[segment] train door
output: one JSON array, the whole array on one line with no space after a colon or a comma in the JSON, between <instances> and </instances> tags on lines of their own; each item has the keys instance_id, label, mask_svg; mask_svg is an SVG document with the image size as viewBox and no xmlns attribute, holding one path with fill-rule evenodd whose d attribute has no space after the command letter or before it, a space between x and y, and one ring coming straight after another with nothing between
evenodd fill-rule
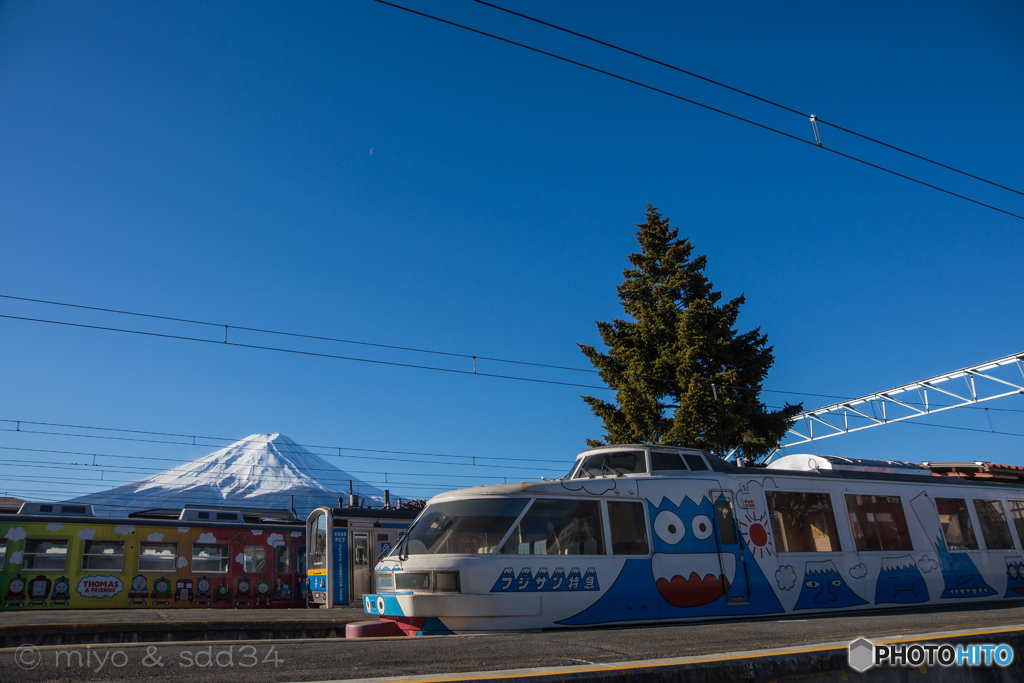
<instances>
[{"instance_id":1,"label":"train door","mask_svg":"<svg viewBox=\"0 0 1024 683\"><path fill-rule=\"evenodd\" d=\"M730 491L719 490L710 492L715 502L715 523L719 554L722 572L731 582L727 590L727 606L749 605L750 601L749 590L749 575L741 545L742 541L736 520L733 496Z\"/></svg>"},{"instance_id":2,"label":"train door","mask_svg":"<svg viewBox=\"0 0 1024 683\"><path fill-rule=\"evenodd\" d=\"M352 531L352 541L351 545L352 551L351 564L352 590L350 598L350 604L354 604L358 601L362 601L363 594L371 593L371 581L372 569L370 562L372 530L365 531Z\"/></svg>"}]
</instances>

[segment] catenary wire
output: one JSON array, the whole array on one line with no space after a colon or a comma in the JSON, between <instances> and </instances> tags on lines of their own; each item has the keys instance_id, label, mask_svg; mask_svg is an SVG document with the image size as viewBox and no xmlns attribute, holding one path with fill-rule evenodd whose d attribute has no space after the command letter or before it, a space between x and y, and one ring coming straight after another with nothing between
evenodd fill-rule
<instances>
[{"instance_id":1,"label":"catenary wire","mask_svg":"<svg viewBox=\"0 0 1024 683\"><path fill-rule=\"evenodd\" d=\"M0 314L0 318L96 330L132 334L160 338L250 349L358 362L389 366L475 376L590 389L609 390L607 387L560 381L497 374L396 362L345 356L316 352L227 341L221 341L187 336L69 322Z\"/></svg>"},{"instance_id":2,"label":"catenary wire","mask_svg":"<svg viewBox=\"0 0 1024 683\"><path fill-rule=\"evenodd\" d=\"M66 307L87 309L118 314L182 322L219 328L230 328L294 337L315 339L437 354L547 368L599 374L600 370L480 356L471 356L447 351L423 350L407 347L338 339L285 331L264 330L249 327L224 325L217 323L121 310L13 296L0 294L1 298ZM396 363L368 359L307 352L297 350L241 344L228 341L222 341L142 331L5 315L0 314L0 318L82 327L99 330L219 344L275 351L315 355L358 362L379 363L419 369L478 375L488 377L573 386L592 389L615 390L607 386L586 385L515 376L473 372L438 367ZM745 392L770 393L807 397L850 400L854 397L766 388L753 388L714 383L719 388ZM652 381L677 382L677 379L648 376L639 376ZM709 386L713 383L704 380L697 383L703 386ZM612 376L622 376L619 372L603 371ZM1012 412L1024 412L1011 409L992 408L991 410L1008 410ZM973 409L982 409L975 406L963 406ZM919 402L909 402L915 405Z\"/></svg>"},{"instance_id":3,"label":"catenary wire","mask_svg":"<svg viewBox=\"0 0 1024 683\"><path fill-rule=\"evenodd\" d=\"M848 159L905 179L918 184L1024 221L1024 216L958 193L908 175L839 151L742 116L703 103L672 92L595 66L475 28L384 0L372 0L378 3L490 38L540 54L656 92L777 134L792 140L816 147Z\"/></svg>"},{"instance_id":4,"label":"catenary wire","mask_svg":"<svg viewBox=\"0 0 1024 683\"><path fill-rule=\"evenodd\" d=\"M164 458L149 456L97 453L5 446L0 446L0 450L8 450L56 454L73 456L148 460L175 463L182 465L195 462L205 456L190 460L183 460L175 458ZM529 472L549 472L552 468L525 467L510 465L494 465L479 463L442 462L427 460L414 460L402 458L387 460L391 462L407 462L434 465L464 465L476 468L500 469ZM331 454L314 454L318 457L325 455L331 457L350 457L378 461L382 459L374 456L355 456ZM52 434L45 432L26 432L36 434L66 436L77 436L64 434ZM305 469L305 471L332 472L336 470L326 470L321 468ZM266 469L290 469L283 467L262 465ZM251 465L238 465L242 467L251 467ZM562 463L564 461L546 461ZM13 431L4 429L0 431ZM246 450L259 450L254 448Z\"/></svg>"},{"instance_id":5,"label":"catenary wire","mask_svg":"<svg viewBox=\"0 0 1024 683\"><path fill-rule=\"evenodd\" d=\"M618 51L695 78L800 116L809 119L809 114L780 103L694 72L573 30L482 0L472 0L477 3L557 30ZM815 116L817 122L879 145L1004 190L1024 196L1024 192L990 180L872 137Z\"/></svg>"}]
</instances>

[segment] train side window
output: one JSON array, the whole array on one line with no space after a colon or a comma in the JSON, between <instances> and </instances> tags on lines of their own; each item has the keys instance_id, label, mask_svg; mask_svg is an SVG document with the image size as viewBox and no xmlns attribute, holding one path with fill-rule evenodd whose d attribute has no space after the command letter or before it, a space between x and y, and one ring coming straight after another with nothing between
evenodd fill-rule
<instances>
[{"instance_id":1,"label":"train side window","mask_svg":"<svg viewBox=\"0 0 1024 683\"><path fill-rule=\"evenodd\" d=\"M646 453L642 451L613 451L593 454L586 457L574 478L590 478L602 476L623 476L633 474L647 474Z\"/></svg>"},{"instance_id":2,"label":"train side window","mask_svg":"<svg viewBox=\"0 0 1024 683\"><path fill-rule=\"evenodd\" d=\"M811 493L767 491L766 497L777 547L780 552L841 552L841 546L830 497L828 493Z\"/></svg>"},{"instance_id":3,"label":"train side window","mask_svg":"<svg viewBox=\"0 0 1024 683\"><path fill-rule=\"evenodd\" d=\"M709 469L702 456L695 454L691 454L687 453L682 455L692 471L705 471Z\"/></svg>"},{"instance_id":4,"label":"train side window","mask_svg":"<svg viewBox=\"0 0 1024 683\"><path fill-rule=\"evenodd\" d=\"M5 565L6 557L6 550L7 542L4 540L0 540L0 571L3 571Z\"/></svg>"},{"instance_id":5,"label":"train side window","mask_svg":"<svg viewBox=\"0 0 1024 683\"><path fill-rule=\"evenodd\" d=\"M941 526L948 550L978 550L978 544L968 512L965 500L961 499L935 498Z\"/></svg>"},{"instance_id":6,"label":"train side window","mask_svg":"<svg viewBox=\"0 0 1024 683\"><path fill-rule=\"evenodd\" d=\"M718 500L715 505L717 519L723 545L733 545L738 542L738 538L734 514L731 503L727 500Z\"/></svg>"},{"instance_id":7,"label":"train side window","mask_svg":"<svg viewBox=\"0 0 1024 683\"><path fill-rule=\"evenodd\" d=\"M314 527L313 554L317 556L325 556L327 553L327 527L326 529L327 518L326 514L321 513L316 518Z\"/></svg>"},{"instance_id":8,"label":"train side window","mask_svg":"<svg viewBox=\"0 0 1024 683\"><path fill-rule=\"evenodd\" d=\"M536 499L502 548L501 554L564 555L605 555L600 506L597 500L559 499Z\"/></svg>"},{"instance_id":9,"label":"train side window","mask_svg":"<svg viewBox=\"0 0 1024 683\"><path fill-rule=\"evenodd\" d=\"M1010 500L1008 501L1010 508L1011 516L1019 538L1023 544L1024 542L1024 501L1016 500Z\"/></svg>"},{"instance_id":10,"label":"train side window","mask_svg":"<svg viewBox=\"0 0 1024 683\"><path fill-rule=\"evenodd\" d=\"M177 543L140 543L138 570L142 572L174 572L177 568Z\"/></svg>"},{"instance_id":11,"label":"train side window","mask_svg":"<svg viewBox=\"0 0 1024 683\"><path fill-rule=\"evenodd\" d=\"M646 522L643 508L644 504L639 502L630 502L608 501L609 525L611 536L612 553L616 555L646 555L649 551Z\"/></svg>"},{"instance_id":12,"label":"train side window","mask_svg":"<svg viewBox=\"0 0 1024 683\"><path fill-rule=\"evenodd\" d=\"M914 550L901 501L898 496L884 496L847 494L845 498L857 551Z\"/></svg>"},{"instance_id":13,"label":"train side window","mask_svg":"<svg viewBox=\"0 0 1024 683\"><path fill-rule=\"evenodd\" d=\"M366 534L355 534L353 540L353 564L356 566L364 566L368 565L368 538Z\"/></svg>"},{"instance_id":14,"label":"train side window","mask_svg":"<svg viewBox=\"0 0 1024 683\"><path fill-rule=\"evenodd\" d=\"M981 527L983 536L987 549L1013 549L1014 546L1007 522L999 500L979 500L975 499L974 505Z\"/></svg>"},{"instance_id":15,"label":"train side window","mask_svg":"<svg viewBox=\"0 0 1024 683\"><path fill-rule=\"evenodd\" d=\"M290 573L290 550L288 546L284 544L281 544L274 546L275 558L275 569L277 574L286 574Z\"/></svg>"},{"instance_id":16,"label":"train side window","mask_svg":"<svg viewBox=\"0 0 1024 683\"><path fill-rule=\"evenodd\" d=\"M297 568L297 573L302 574L306 573L306 546L297 546L297 560L296 564Z\"/></svg>"},{"instance_id":17,"label":"train side window","mask_svg":"<svg viewBox=\"0 0 1024 683\"><path fill-rule=\"evenodd\" d=\"M228 572L229 551L227 545L215 544L192 544L192 573L224 573Z\"/></svg>"},{"instance_id":18,"label":"train side window","mask_svg":"<svg viewBox=\"0 0 1024 683\"><path fill-rule=\"evenodd\" d=\"M41 540L27 539L25 543L22 564L22 569L33 569L43 571L65 571L68 545L68 540Z\"/></svg>"},{"instance_id":19,"label":"train side window","mask_svg":"<svg viewBox=\"0 0 1024 683\"><path fill-rule=\"evenodd\" d=\"M679 453L671 452L659 452L651 451L651 466L653 472L664 471L688 471L688 468Z\"/></svg>"},{"instance_id":20,"label":"train side window","mask_svg":"<svg viewBox=\"0 0 1024 683\"><path fill-rule=\"evenodd\" d=\"M124 541L86 541L83 553L82 569L90 571L122 571L124 555Z\"/></svg>"},{"instance_id":21,"label":"train side window","mask_svg":"<svg viewBox=\"0 0 1024 683\"><path fill-rule=\"evenodd\" d=\"M266 548L259 546L245 546L243 549L243 571L246 573L258 573L263 574L266 570Z\"/></svg>"}]
</instances>

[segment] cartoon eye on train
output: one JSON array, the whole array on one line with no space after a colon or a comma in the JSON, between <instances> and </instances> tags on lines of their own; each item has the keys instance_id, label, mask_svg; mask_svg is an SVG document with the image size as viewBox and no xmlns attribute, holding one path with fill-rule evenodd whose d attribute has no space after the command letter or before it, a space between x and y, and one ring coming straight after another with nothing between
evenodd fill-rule
<instances>
[{"instance_id":1,"label":"cartoon eye on train","mask_svg":"<svg viewBox=\"0 0 1024 683\"><path fill-rule=\"evenodd\" d=\"M637 444L601 447L580 453L570 473L559 480L469 488L434 497L373 569L373 589L363 595L364 611L388 624L392 633L410 635L571 628L891 608L900 606L1024 598L1024 480L1017 468L987 464L973 478L969 463L917 465L912 463L807 455L785 455L765 467L740 467L701 450ZM312 540L324 528L323 541L311 540L310 553L330 557L326 517L311 516L306 531ZM315 581L311 570L310 590L323 591L330 577ZM983 476L1001 467L999 479Z\"/></svg>"}]
</instances>

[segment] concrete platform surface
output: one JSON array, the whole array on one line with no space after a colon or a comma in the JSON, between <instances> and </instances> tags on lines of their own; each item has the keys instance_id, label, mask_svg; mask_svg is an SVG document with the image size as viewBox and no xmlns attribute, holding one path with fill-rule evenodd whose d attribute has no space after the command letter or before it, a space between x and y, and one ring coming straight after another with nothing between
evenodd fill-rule
<instances>
[{"instance_id":1,"label":"concrete platform surface","mask_svg":"<svg viewBox=\"0 0 1024 683\"><path fill-rule=\"evenodd\" d=\"M347 624L368 618L360 606L335 609L201 609L39 610L7 611L0 613L0 648L27 645L58 645L205 640L227 640L343 637Z\"/></svg>"},{"instance_id":2,"label":"concrete platform surface","mask_svg":"<svg viewBox=\"0 0 1024 683\"><path fill-rule=\"evenodd\" d=\"M54 681L152 680L156 683L215 681L229 683L257 683L367 679L469 681L473 680L588 681L618 682L676 680L699 683L734 681L813 683L842 681L887 683L921 681L977 683L1024 680L1024 604L989 603L969 606L849 613L797 619L779 619L494 635L344 639L267 639L68 646L27 645L0 650L0 682L43 683ZM992 671L977 669L930 669L925 677L916 669L860 675L846 667L844 645L861 637L882 641L925 634L990 643L1010 642L1019 655L1012 669Z\"/></svg>"}]
</instances>

